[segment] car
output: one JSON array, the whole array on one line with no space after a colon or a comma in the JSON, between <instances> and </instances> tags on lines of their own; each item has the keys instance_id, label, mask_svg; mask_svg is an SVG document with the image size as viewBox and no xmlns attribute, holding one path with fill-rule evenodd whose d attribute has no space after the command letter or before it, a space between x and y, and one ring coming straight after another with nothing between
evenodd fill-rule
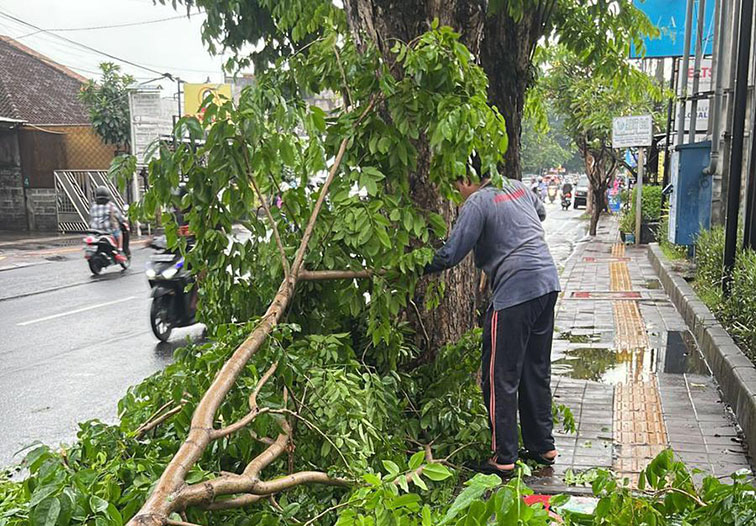
<instances>
[{"instance_id":1,"label":"car","mask_svg":"<svg viewBox=\"0 0 756 526\"><path fill-rule=\"evenodd\" d=\"M573 206L576 210L580 206L587 207L587 200L589 185L588 177L584 175L579 177L574 190Z\"/></svg>"}]
</instances>

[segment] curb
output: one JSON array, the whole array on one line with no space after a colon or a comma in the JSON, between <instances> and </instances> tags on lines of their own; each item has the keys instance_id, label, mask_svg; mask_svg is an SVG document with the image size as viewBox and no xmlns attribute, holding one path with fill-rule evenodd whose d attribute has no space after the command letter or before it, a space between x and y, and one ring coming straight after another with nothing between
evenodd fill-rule
<instances>
[{"instance_id":1,"label":"curb","mask_svg":"<svg viewBox=\"0 0 756 526\"><path fill-rule=\"evenodd\" d=\"M648 258L660 279L664 289L694 335L722 391L724 401L730 404L744 432L750 455L756 454L756 367L751 361L739 348L703 302L697 295L689 283L672 271L658 244L648 244Z\"/></svg>"}]
</instances>

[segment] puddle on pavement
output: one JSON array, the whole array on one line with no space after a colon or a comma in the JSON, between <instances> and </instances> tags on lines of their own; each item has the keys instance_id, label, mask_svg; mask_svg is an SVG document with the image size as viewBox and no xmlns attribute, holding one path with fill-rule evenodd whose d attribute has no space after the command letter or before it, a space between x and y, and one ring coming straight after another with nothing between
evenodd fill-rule
<instances>
[{"instance_id":1,"label":"puddle on pavement","mask_svg":"<svg viewBox=\"0 0 756 526\"><path fill-rule=\"evenodd\" d=\"M554 374L564 376L575 379L580 379L596 381L601 381L607 371L616 367L617 361L617 354L612 349L602 348L575 348L564 351L563 356L552 363L552 370Z\"/></svg>"},{"instance_id":2,"label":"puddle on pavement","mask_svg":"<svg viewBox=\"0 0 756 526\"><path fill-rule=\"evenodd\" d=\"M709 375L709 370L692 334L687 331L666 331L662 337L663 349L655 348L618 351L609 347L587 346L597 340L583 341L588 336L580 336L577 345L573 345L555 354L555 359L552 363L553 374L576 379L588 380L613 385L629 381L648 381L658 370L671 374L681 374L685 373ZM562 333L559 339L570 339L563 337L569 333Z\"/></svg>"},{"instance_id":3,"label":"puddle on pavement","mask_svg":"<svg viewBox=\"0 0 756 526\"><path fill-rule=\"evenodd\" d=\"M647 280L644 286L647 289L655 290L661 288L661 282L657 279L649 279L651 280Z\"/></svg>"},{"instance_id":4,"label":"puddle on pavement","mask_svg":"<svg viewBox=\"0 0 756 526\"><path fill-rule=\"evenodd\" d=\"M699 351L694 337L689 331L668 331L664 353L663 373L680 374L686 373L701 374L707 375L710 374L706 363Z\"/></svg>"},{"instance_id":5,"label":"puddle on pavement","mask_svg":"<svg viewBox=\"0 0 756 526\"><path fill-rule=\"evenodd\" d=\"M566 331L558 333L557 339L562 340L566 340L574 344L583 344L596 343L601 341L601 333L575 334L570 331ZM593 327L586 327L585 330L593 330Z\"/></svg>"}]
</instances>

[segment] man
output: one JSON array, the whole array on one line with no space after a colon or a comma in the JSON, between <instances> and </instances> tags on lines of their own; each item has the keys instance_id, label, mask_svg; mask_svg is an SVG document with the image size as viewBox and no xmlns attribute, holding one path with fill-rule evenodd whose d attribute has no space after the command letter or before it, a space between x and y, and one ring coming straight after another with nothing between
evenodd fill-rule
<instances>
[{"instance_id":1,"label":"man","mask_svg":"<svg viewBox=\"0 0 756 526\"><path fill-rule=\"evenodd\" d=\"M543 465L553 464L557 455L552 434L550 375L550 356L554 323L554 308L560 287L557 270L549 251L541 223L547 214L539 198L519 181L505 180L503 189L494 188L486 178L477 183L460 180L456 185L465 202L449 238L427 267L425 272L436 272L455 266L473 249L477 267L484 270L492 287L493 299L486 315L483 338L482 375L482 389L491 428L493 457L479 467L481 471L508 477L513 473L518 458L531 459ZM525 449L518 451L517 406Z\"/></svg>"},{"instance_id":2,"label":"man","mask_svg":"<svg viewBox=\"0 0 756 526\"><path fill-rule=\"evenodd\" d=\"M118 250L115 256L116 261L120 263L126 261L127 259L122 250L123 246L121 231L121 224L124 220L119 210L111 200L110 191L104 186L98 186L95 190L95 202L91 204L90 213L90 228L94 230L105 231L111 233L116 240Z\"/></svg>"}]
</instances>

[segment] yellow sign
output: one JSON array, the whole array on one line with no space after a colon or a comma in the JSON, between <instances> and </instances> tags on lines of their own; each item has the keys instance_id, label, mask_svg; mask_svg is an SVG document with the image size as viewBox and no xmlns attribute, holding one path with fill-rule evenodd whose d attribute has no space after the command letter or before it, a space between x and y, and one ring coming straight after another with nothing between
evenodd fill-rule
<instances>
[{"instance_id":1,"label":"yellow sign","mask_svg":"<svg viewBox=\"0 0 756 526\"><path fill-rule=\"evenodd\" d=\"M200 117L204 111L201 107L205 98L212 94L216 98L220 97L224 99L231 100L232 96L230 84L214 84L206 83L198 84L184 83L184 116L195 116Z\"/></svg>"}]
</instances>

